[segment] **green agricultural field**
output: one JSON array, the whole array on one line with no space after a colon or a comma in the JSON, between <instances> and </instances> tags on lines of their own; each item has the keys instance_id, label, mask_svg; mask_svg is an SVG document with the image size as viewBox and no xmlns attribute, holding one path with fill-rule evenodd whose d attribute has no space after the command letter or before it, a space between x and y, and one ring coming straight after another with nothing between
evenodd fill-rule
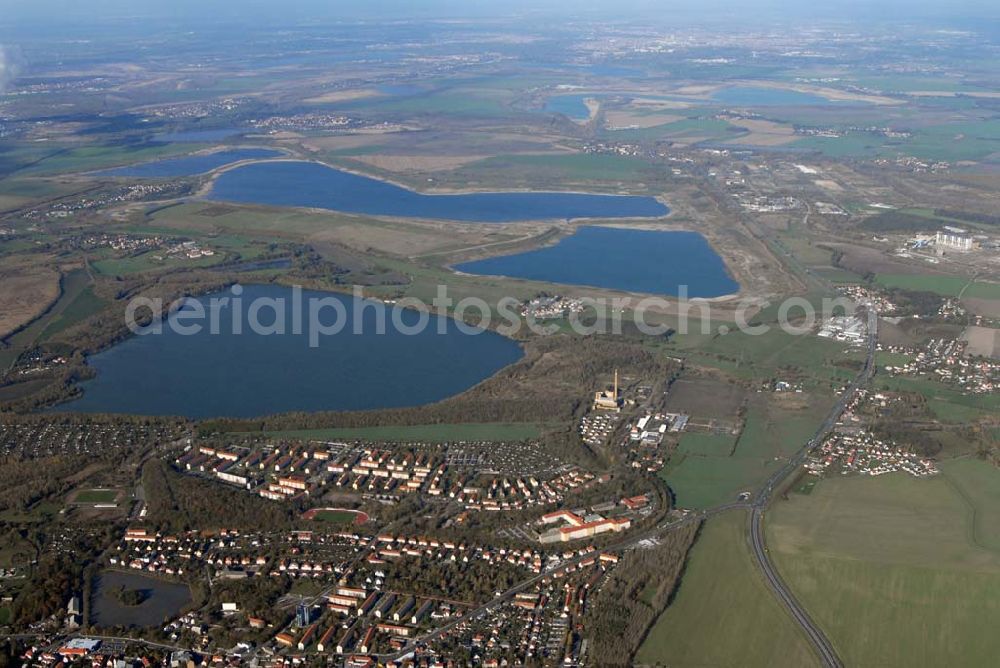
<instances>
[{"instance_id":1,"label":"green agricultural field","mask_svg":"<svg viewBox=\"0 0 1000 668\"><path fill-rule=\"evenodd\" d=\"M180 144L154 144L138 146L129 145L95 146L71 148L53 155L22 171L21 174L48 174L91 171L129 164L149 161L192 153L207 147L209 144L184 143Z\"/></svg>"},{"instance_id":2,"label":"green agricultural field","mask_svg":"<svg viewBox=\"0 0 1000 668\"><path fill-rule=\"evenodd\" d=\"M174 234L180 232L212 244L212 238L206 233L219 232L228 237L251 235L270 237L287 237L291 235L307 235L323 229L329 229L345 222L368 221L355 216L347 216L342 214L309 212L292 209L207 204L199 202L161 209L152 214L149 223L132 229L136 233L153 234L157 233Z\"/></svg>"},{"instance_id":3,"label":"green agricultural field","mask_svg":"<svg viewBox=\"0 0 1000 668\"><path fill-rule=\"evenodd\" d=\"M905 139L888 139L878 135L866 133L851 133L841 137L804 137L790 145L795 148L816 150L832 158L886 157L911 156L927 160L941 161L981 160L1000 150L1000 124L993 121L945 124L915 129L913 136Z\"/></svg>"},{"instance_id":4,"label":"green agricultural field","mask_svg":"<svg viewBox=\"0 0 1000 668\"><path fill-rule=\"evenodd\" d=\"M863 352L850 348L845 344L808 334L790 334L771 324L770 330L760 335L733 331L722 336L709 336L693 333L672 337L677 343L679 351L698 363L724 368L743 378L764 380L784 375L783 370L793 368L815 384L827 386L832 382L840 383L853 377L856 371L839 365L846 361L863 359ZM692 318L698 314L694 311L689 326L695 332L700 332L700 324Z\"/></svg>"},{"instance_id":5,"label":"green agricultural field","mask_svg":"<svg viewBox=\"0 0 1000 668\"><path fill-rule=\"evenodd\" d=\"M13 197L17 199L23 199L34 200L64 196L76 191L80 188L72 184L34 178L26 178L13 177L0 180L0 196Z\"/></svg>"},{"instance_id":6,"label":"green agricultural field","mask_svg":"<svg viewBox=\"0 0 1000 668\"><path fill-rule=\"evenodd\" d=\"M679 441L677 451L686 454L721 457L730 455L735 447L736 438L728 434L710 434L689 432L682 435Z\"/></svg>"},{"instance_id":7,"label":"green agricultural field","mask_svg":"<svg viewBox=\"0 0 1000 668\"><path fill-rule=\"evenodd\" d=\"M1000 408L1000 395L992 394L965 394L936 381L926 378L911 378L907 376L888 376L883 374L875 377L875 389L897 392L915 392L927 398L928 406L942 419L949 422L963 422L978 414L995 414Z\"/></svg>"},{"instance_id":8,"label":"green agricultural field","mask_svg":"<svg viewBox=\"0 0 1000 668\"><path fill-rule=\"evenodd\" d=\"M91 278L84 269L74 269L63 275L62 282L62 294L53 306L45 314L9 338L10 347L0 351L0 368L4 368L13 361L24 350L32 346L43 337L50 324L60 319L64 313L80 296L91 284Z\"/></svg>"},{"instance_id":9,"label":"green agricultural field","mask_svg":"<svg viewBox=\"0 0 1000 668\"><path fill-rule=\"evenodd\" d=\"M955 297L959 296L988 299L1000 299L1000 284L979 281L973 282L966 278L950 276L895 274L879 274L876 278L876 282L888 288L899 288L920 291L931 292L948 297Z\"/></svg>"},{"instance_id":10,"label":"green agricultural field","mask_svg":"<svg viewBox=\"0 0 1000 668\"><path fill-rule=\"evenodd\" d=\"M643 142L660 140L666 138L669 133L671 123L664 124L641 128L630 128L624 129L604 130L603 135L612 141L633 142Z\"/></svg>"},{"instance_id":11,"label":"green agricultural field","mask_svg":"<svg viewBox=\"0 0 1000 668\"><path fill-rule=\"evenodd\" d=\"M255 259L268 250L270 243L286 243L297 238L328 243L341 227L353 230L360 234L369 233L385 240L383 251L401 253L413 250L398 239L412 232L412 227L402 222L388 221L330 211L304 210L277 207L273 208L239 205L208 204L201 202L170 207L152 213L145 223L124 229L137 234L185 235L206 247L221 250L244 261ZM215 260L220 263L223 259L217 254Z\"/></svg>"},{"instance_id":12,"label":"green agricultural field","mask_svg":"<svg viewBox=\"0 0 1000 668\"><path fill-rule=\"evenodd\" d=\"M687 118L660 125L644 128L635 128L606 131L607 136L616 141L651 141L667 138L676 140L693 139L703 141L736 142L739 138L748 134L746 131L726 121L712 118ZM694 115L702 112L702 110L674 110L680 113Z\"/></svg>"},{"instance_id":13,"label":"green agricultural field","mask_svg":"<svg viewBox=\"0 0 1000 668\"><path fill-rule=\"evenodd\" d=\"M808 495L792 495L789 500L778 502L767 517L769 547L783 576L837 648L847 666L984 666L994 662L998 645L994 634L983 633L983 622L1000 617L1000 472L985 462L967 459L944 462L941 475L921 480L901 473L878 477L840 477L824 480Z\"/></svg>"},{"instance_id":14,"label":"green agricultural field","mask_svg":"<svg viewBox=\"0 0 1000 668\"><path fill-rule=\"evenodd\" d=\"M377 144L375 145L365 145L326 151L322 154L330 158L341 157L345 157L369 155L374 155L391 152L392 146Z\"/></svg>"},{"instance_id":15,"label":"green agricultural field","mask_svg":"<svg viewBox=\"0 0 1000 668\"><path fill-rule=\"evenodd\" d=\"M796 484L791 488L793 492L800 494L811 494L820 480L816 477L811 475L806 475Z\"/></svg>"},{"instance_id":16,"label":"green agricultural field","mask_svg":"<svg viewBox=\"0 0 1000 668\"><path fill-rule=\"evenodd\" d=\"M532 423L456 423L407 426L384 426L267 432L268 436L276 438L291 438L308 440L353 439L400 441L445 442L452 441L513 441L537 438L543 430L548 428L552 425Z\"/></svg>"},{"instance_id":17,"label":"green agricultural field","mask_svg":"<svg viewBox=\"0 0 1000 668\"><path fill-rule=\"evenodd\" d=\"M833 404L832 399L824 398L813 398L803 409L788 410L774 403L764 404L758 401L751 404L744 429L738 441L735 453L736 457L770 459L790 456L803 447L813 436Z\"/></svg>"},{"instance_id":18,"label":"green agricultural field","mask_svg":"<svg viewBox=\"0 0 1000 668\"><path fill-rule=\"evenodd\" d=\"M857 133L859 134L850 134L840 137L804 137L793 142L789 146L797 149L814 150L832 158L857 158L872 157L879 153L882 143L882 138L874 135Z\"/></svg>"},{"instance_id":19,"label":"green agricultural field","mask_svg":"<svg viewBox=\"0 0 1000 668\"><path fill-rule=\"evenodd\" d=\"M687 508L702 509L733 500L743 491L750 491L761 485L782 461L804 445L813 435L829 409L829 400L813 399L805 408L789 410L762 399L755 399L748 412L745 427L733 449L731 438L696 434L684 434L677 453L660 475L674 492L678 505Z\"/></svg>"},{"instance_id":20,"label":"green agricultural field","mask_svg":"<svg viewBox=\"0 0 1000 668\"><path fill-rule=\"evenodd\" d=\"M817 243L815 239L801 233L797 227L793 227L788 231L779 233L772 245L793 264L802 278L808 281L812 277L817 277L831 283L859 283L863 280L861 276L849 270L833 266L833 253Z\"/></svg>"},{"instance_id":21,"label":"green agricultural field","mask_svg":"<svg viewBox=\"0 0 1000 668\"><path fill-rule=\"evenodd\" d=\"M912 361L913 361L913 356L905 353L896 353L884 351L880 351L876 353L876 364L878 367L893 366L902 366Z\"/></svg>"},{"instance_id":22,"label":"green agricultural field","mask_svg":"<svg viewBox=\"0 0 1000 668\"><path fill-rule=\"evenodd\" d=\"M215 250L221 250L238 256L241 261L248 261L256 259L267 250L268 244L255 242L250 239L241 236L231 235L207 236L199 237L198 241Z\"/></svg>"},{"instance_id":23,"label":"green agricultural field","mask_svg":"<svg viewBox=\"0 0 1000 668\"><path fill-rule=\"evenodd\" d=\"M792 253L801 263L811 266L831 266L833 251L814 244L811 239L795 231L777 233L777 240L784 249Z\"/></svg>"},{"instance_id":24,"label":"green agricultural field","mask_svg":"<svg viewBox=\"0 0 1000 668\"><path fill-rule=\"evenodd\" d=\"M29 237L23 237L25 238L5 239L0 240L0 255L15 254L34 249L36 246L36 239Z\"/></svg>"},{"instance_id":25,"label":"green agricultural field","mask_svg":"<svg viewBox=\"0 0 1000 668\"><path fill-rule=\"evenodd\" d=\"M92 287L87 287L74 298L59 315L51 320L41 335L43 339L47 339L72 326L77 324L98 313L106 306L107 302L94 294Z\"/></svg>"},{"instance_id":26,"label":"green agricultural field","mask_svg":"<svg viewBox=\"0 0 1000 668\"><path fill-rule=\"evenodd\" d=\"M17 187L13 188L6 182L6 178L58 151L57 147L41 145L46 143L32 142L15 142L5 138L4 150L0 151L0 177L4 177L5 181L0 181L0 194L19 194Z\"/></svg>"},{"instance_id":27,"label":"green agricultural field","mask_svg":"<svg viewBox=\"0 0 1000 668\"><path fill-rule=\"evenodd\" d=\"M856 284L863 281L863 277L855 273L845 269L838 269L818 269L813 272L817 277L834 284Z\"/></svg>"},{"instance_id":28,"label":"green agricultural field","mask_svg":"<svg viewBox=\"0 0 1000 668\"><path fill-rule=\"evenodd\" d=\"M511 114L507 104L513 97L508 91L476 88L477 89L452 89L411 96L389 97L382 99L363 99L337 105L346 108L363 106L367 109L375 109L385 112L396 112L409 114L434 114L468 116L498 116Z\"/></svg>"},{"instance_id":29,"label":"green agricultural field","mask_svg":"<svg viewBox=\"0 0 1000 668\"><path fill-rule=\"evenodd\" d=\"M679 455L672 458L669 464L659 473L674 493L678 506L691 509L701 509L736 500L739 493L752 490L764 482L777 467L778 463L749 458L725 457L711 457L691 455Z\"/></svg>"},{"instance_id":30,"label":"green agricultural field","mask_svg":"<svg viewBox=\"0 0 1000 668\"><path fill-rule=\"evenodd\" d=\"M691 552L675 598L653 626L636 656L636 665L660 665L675 668L700 668L719 666L746 668L803 668L819 665L807 641L764 583L747 545L745 534L746 516L743 512L731 512L708 521Z\"/></svg>"},{"instance_id":31,"label":"green agricultural field","mask_svg":"<svg viewBox=\"0 0 1000 668\"><path fill-rule=\"evenodd\" d=\"M527 300L542 290L558 292L558 286L550 283L494 278L485 276L459 275L445 268L430 267L412 262L383 257L378 259L378 266L384 269L398 272L409 276L411 281L403 290L404 296L419 299L428 303L436 297L439 285L447 284L449 296L457 302L467 297L477 297L493 304L506 297L513 297L520 300ZM399 291L399 286L389 286L383 289L393 294ZM378 294L378 288L374 288L373 293Z\"/></svg>"},{"instance_id":32,"label":"green agricultural field","mask_svg":"<svg viewBox=\"0 0 1000 668\"><path fill-rule=\"evenodd\" d=\"M92 490L82 490L75 495L73 502L87 504L95 504L112 503L118 498L119 490L97 489Z\"/></svg>"},{"instance_id":33,"label":"green agricultural field","mask_svg":"<svg viewBox=\"0 0 1000 668\"><path fill-rule=\"evenodd\" d=\"M688 118L662 126L663 134L669 135L673 137L683 137L687 136L702 137L721 137L733 134L735 127L726 121L713 118Z\"/></svg>"},{"instance_id":34,"label":"green agricultural field","mask_svg":"<svg viewBox=\"0 0 1000 668\"><path fill-rule=\"evenodd\" d=\"M944 462L940 466L944 478L962 497L970 509L974 509L971 529L972 539L975 544L1000 554L1000 470L984 461L972 458L960 458Z\"/></svg>"},{"instance_id":35,"label":"green agricultural field","mask_svg":"<svg viewBox=\"0 0 1000 668\"><path fill-rule=\"evenodd\" d=\"M605 154L573 153L553 155L512 155L491 157L469 165L459 171L480 177L488 173L518 174L521 180L535 175L554 185L558 185L560 180L593 182L594 188L598 191L609 188L600 186L602 182L628 181L637 180L650 168L650 164L640 159Z\"/></svg>"},{"instance_id":36,"label":"green agricultural field","mask_svg":"<svg viewBox=\"0 0 1000 668\"><path fill-rule=\"evenodd\" d=\"M938 125L919 129L901 148L901 152L932 160L958 161L963 160L981 160L1000 150L1000 121L988 120Z\"/></svg>"},{"instance_id":37,"label":"green agricultural field","mask_svg":"<svg viewBox=\"0 0 1000 668\"><path fill-rule=\"evenodd\" d=\"M995 416L995 408L983 408L955 403L944 399L932 398L927 404L931 411L938 420L948 423L966 425L984 418Z\"/></svg>"},{"instance_id":38,"label":"green agricultural field","mask_svg":"<svg viewBox=\"0 0 1000 668\"><path fill-rule=\"evenodd\" d=\"M10 195L0 194L0 212L7 212L18 208L31 201L29 198Z\"/></svg>"}]
</instances>

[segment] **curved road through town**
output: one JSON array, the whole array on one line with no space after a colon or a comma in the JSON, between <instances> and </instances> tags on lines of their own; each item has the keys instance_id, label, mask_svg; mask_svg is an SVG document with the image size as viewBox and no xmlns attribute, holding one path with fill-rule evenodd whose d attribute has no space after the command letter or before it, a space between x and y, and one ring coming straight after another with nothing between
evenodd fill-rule
<instances>
[{"instance_id":1,"label":"curved road through town","mask_svg":"<svg viewBox=\"0 0 1000 668\"><path fill-rule=\"evenodd\" d=\"M803 464L812 451L828 437L859 389L868 383L874 373L878 322L877 313L869 303L867 307L868 330L867 353L863 369L843 393L813 437L800 452L771 476L753 500L749 526L750 546L769 586L806 634L823 663L827 668L841 668L843 664L829 640L796 599L775 569L766 546L763 525L764 510L769 503L773 494L783 481Z\"/></svg>"},{"instance_id":2,"label":"curved road through town","mask_svg":"<svg viewBox=\"0 0 1000 668\"><path fill-rule=\"evenodd\" d=\"M422 636L412 639L399 651L389 654L369 654L386 663L397 662L413 654L419 649L473 620L506 603L544 579L570 566L575 566L604 552L618 552L634 548L639 544L686 525L699 522L732 510L742 509L751 511L748 524L749 544L768 585L805 633L826 668L842 668L843 664L833 646L784 583L770 559L763 527L764 513L774 494L788 478L802 466L813 451L822 444L832 431L857 393L874 376L878 317L871 304L866 307L868 322L867 354L863 368L842 394L809 442L768 478L760 489L752 496L743 496L738 500L696 512L689 512L679 518L662 523L597 550L587 551L521 582L482 605ZM144 643L150 646L172 650L180 647L141 640L88 635L88 637ZM360 554L365 554L374 547L374 540Z\"/></svg>"},{"instance_id":3,"label":"curved road through town","mask_svg":"<svg viewBox=\"0 0 1000 668\"><path fill-rule=\"evenodd\" d=\"M509 601L542 580L569 566L574 566L603 552L615 552L635 547L639 543L694 522L699 522L734 509L747 509L751 511L748 529L750 546L769 586L807 636L826 668L842 668L843 664L831 643L797 600L780 577L771 561L764 537L763 522L764 511L776 491L786 479L801 467L810 455L830 434L859 389L868 383L874 373L878 316L872 305L867 304L868 331L867 354L863 368L842 394L811 440L770 477L751 499L728 503L697 512L692 512L679 519L663 523L619 542L577 556L521 582L487 602L425 635L413 639L397 652L391 654L373 655L387 662L399 661L413 654L418 648L441 638L461 625L478 618Z\"/></svg>"}]
</instances>

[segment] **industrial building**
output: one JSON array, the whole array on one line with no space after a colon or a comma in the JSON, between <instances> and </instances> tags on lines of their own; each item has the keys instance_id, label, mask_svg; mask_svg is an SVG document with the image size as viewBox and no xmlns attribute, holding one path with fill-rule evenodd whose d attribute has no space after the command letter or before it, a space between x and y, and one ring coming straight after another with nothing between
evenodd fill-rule
<instances>
[{"instance_id":1,"label":"industrial building","mask_svg":"<svg viewBox=\"0 0 1000 668\"><path fill-rule=\"evenodd\" d=\"M622 401L620 392L618 372L616 368L614 375L614 381L613 386L610 390L606 389L596 392L593 405L594 410L607 410L620 411L622 405Z\"/></svg>"},{"instance_id":2,"label":"industrial building","mask_svg":"<svg viewBox=\"0 0 1000 668\"><path fill-rule=\"evenodd\" d=\"M944 231L937 231L935 238L935 243L938 248L948 248L961 251L969 251L973 249L973 238L963 230L956 228L948 228Z\"/></svg>"}]
</instances>

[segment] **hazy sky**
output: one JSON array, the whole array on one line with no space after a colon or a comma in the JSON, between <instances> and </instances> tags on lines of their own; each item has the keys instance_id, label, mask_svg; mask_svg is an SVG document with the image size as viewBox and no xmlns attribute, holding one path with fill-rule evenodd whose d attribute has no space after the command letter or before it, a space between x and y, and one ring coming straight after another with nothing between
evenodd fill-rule
<instances>
[{"instance_id":1,"label":"hazy sky","mask_svg":"<svg viewBox=\"0 0 1000 668\"><path fill-rule=\"evenodd\" d=\"M435 15L444 16L506 15L527 11L599 14L622 17L636 13L683 16L716 15L756 17L785 15L800 17L817 14L825 18L880 17L899 20L914 16L936 16L960 18L1000 18L1000 2L995 0L524 0L138 0L0 0L0 21L10 24L16 22L66 22L90 19L96 21L128 17L168 18L186 20L213 18L265 19L290 21L365 17L394 18Z\"/></svg>"}]
</instances>

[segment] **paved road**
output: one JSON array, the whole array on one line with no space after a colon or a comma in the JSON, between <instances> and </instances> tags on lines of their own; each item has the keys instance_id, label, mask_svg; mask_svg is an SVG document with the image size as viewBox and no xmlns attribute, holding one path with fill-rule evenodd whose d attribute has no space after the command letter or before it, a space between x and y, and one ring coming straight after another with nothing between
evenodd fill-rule
<instances>
[{"instance_id":1,"label":"paved road","mask_svg":"<svg viewBox=\"0 0 1000 668\"><path fill-rule=\"evenodd\" d=\"M474 620L514 598L518 594L530 588L545 578L551 576L556 572L567 567L597 556L600 552L615 551L615 547L610 547L600 551L592 551L562 562L556 567L549 569L521 582L484 604L451 621L429 633L411 641L397 652L379 657L386 661L398 661L413 653L420 646L424 646L439 639L460 625ZM628 544L633 545L643 539L659 533L668 526L672 529L696 520L693 514L669 525L662 525L640 537L629 539Z\"/></svg>"},{"instance_id":2,"label":"paved road","mask_svg":"<svg viewBox=\"0 0 1000 668\"><path fill-rule=\"evenodd\" d=\"M598 557L601 553L618 552L632 548L643 541L655 538L683 526L702 521L710 517L738 508L746 509L751 507L750 502L740 501L725 504L701 511L688 513L684 517L660 524L639 534L633 535L626 539L563 561L558 565L519 583L488 602L474 609L427 634L411 640L400 650L392 654L372 655L386 662L398 661L413 653L420 646L424 646L442 637L460 625L477 619L493 609L500 606L544 579L569 566L574 566L588 559Z\"/></svg>"},{"instance_id":3,"label":"paved road","mask_svg":"<svg viewBox=\"0 0 1000 668\"><path fill-rule=\"evenodd\" d=\"M779 576L770 560L764 538L762 522L764 511L776 489L803 464L811 452L822 443L833 429L858 389L868 382L874 371L875 346L877 338L877 314L869 308L869 332L868 353L864 368L842 395L814 436L801 450L767 480L762 488L750 499L727 503L697 512L691 512L678 519L662 523L639 534L634 534L626 539L574 557L521 582L484 604L422 636L411 640L400 650L391 654L369 655L387 663L399 661L413 654L419 647L428 645L465 623L473 621L507 602L544 579L569 566L574 566L603 552L617 552L633 548L643 541L653 539L683 526L702 521L734 509L751 509L749 528L751 546L769 585L803 629L818 652L826 667L841 668L842 663L829 641L796 600ZM179 649L175 646L158 645L164 648ZM314 603L328 592L313 598Z\"/></svg>"},{"instance_id":4,"label":"paved road","mask_svg":"<svg viewBox=\"0 0 1000 668\"><path fill-rule=\"evenodd\" d=\"M46 647L47 651L55 652L60 647L64 645L70 640L79 638L98 639L104 642L141 645L153 648L174 651L182 650L197 651L190 648L184 648L177 645L157 642L139 638L121 637L80 632L63 635L38 632L40 633L6 634L2 637L6 639L19 639L23 640L45 638L53 638L52 642Z\"/></svg>"},{"instance_id":5,"label":"paved road","mask_svg":"<svg viewBox=\"0 0 1000 668\"><path fill-rule=\"evenodd\" d=\"M186 649L177 645L162 643L141 639L90 634L77 634L75 637L95 638L107 642L107 641L125 644L139 644L153 648L174 651L180 651Z\"/></svg>"},{"instance_id":6,"label":"paved road","mask_svg":"<svg viewBox=\"0 0 1000 668\"><path fill-rule=\"evenodd\" d=\"M683 518L664 523L624 540L564 561L560 565L523 581L489 601L427 634L411 640L400 650L392 654L372 655L388 663L400 660L414 653L417 648L434 642L463 624L474 620L502 605L557 571L571 565L576 565L603 552L615 552L629 549L644 541L694 522L698 522L734 509L751 509L749 529L751 547L769 585L810 639L825 666L832 668L839 668L843 665L831 643L798 602L781 579L770 560L763 533L763 514L776 489L803 464L814 449L820 445L833 430L847 406L859 389L869 381L875 369L874 362L877 337L877 313L868 307L868 350L864 368L843 393L813 437L802 449L771 476L751 499L723 504L712 508L687 514Z\"/></svg>"},{"instance_id":7,"label":"paved road","mask_svg":"<svg viewBox=\"0 0 1000 668\"><path fill-rule=\"evenodd\" d=\"M411 640L399 651L391 654L371 655L387 662L398 661L414 653L417 648L435 641L462 624L472 621L507 602L544 579L569 566L574 566L603 552L616 552L632 548L642 542L689 524L701 521L734 509L751 509L749 529L751 547L769 585L810 639L825 665L831 668L839 668L843 665L831 644L797 601L782 580L771 562L764 538L763 521L764 510L769 503L775 490L804 463L812 451L826 439L859 389L871 379L875 368L875 350L877 339L877 313L870 307L868 313L869 341L865 366L834 406L812 439L793 457L770 477L751 500L731 502L701 511L688 513L684 517L660 524L639 534L635 534L624 540L577 556L521 582L493 599L427 634ZM147 645L169 649L180 649L175 646L142 641ZM327 592L313 598L316 602ZM108 640L119 640L111 637L103 637Z\"/></svg>"},{"instance_id":8,"label":"paved road","mask_svg":"<svg viewBox=\"0 0 1000 668\"><path fill-rule=\"evenodd\" d=\"M754 498L748 530L751 548L769 586L806 634L825 666L829 668L841 668L843 664L832 644L797 600L780 577L771 561L766 545L763 527L764 511L776 489L795 471L802 465L813 450L823 443L832 431L859 389L871 379L875 369L878 318L875 310L868 306L868 346L865 364L862 370L841 396L813 437L799 453L773 474Z\"/></svg>"}]
</instances>

